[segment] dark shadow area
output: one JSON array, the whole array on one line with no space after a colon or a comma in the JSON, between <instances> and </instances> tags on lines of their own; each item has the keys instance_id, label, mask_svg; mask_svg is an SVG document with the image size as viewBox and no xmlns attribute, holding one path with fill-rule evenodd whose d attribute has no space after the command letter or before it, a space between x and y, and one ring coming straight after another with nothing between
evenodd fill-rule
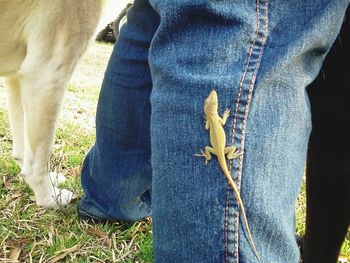
<instances>
[{"instance_id":1,"label":"dark shadow area","mask_svg":"<svg viewBox=\"0 0 350 263\"><path fill-rule=\"evenodd\" d=\"M350 12L349 8L340 34L326 58L322 70L317 78L308 89L312 111L312 121L313 127L309 143L306 183L307 203L306 230L304 238L303 263L336 263L350 223L350 103Z\"/></svg>"}]
</instances>

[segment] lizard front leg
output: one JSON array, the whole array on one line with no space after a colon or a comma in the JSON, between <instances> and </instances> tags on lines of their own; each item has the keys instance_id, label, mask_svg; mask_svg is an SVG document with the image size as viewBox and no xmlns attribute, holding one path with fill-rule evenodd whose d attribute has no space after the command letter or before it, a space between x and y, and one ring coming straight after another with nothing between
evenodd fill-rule
<instances>
[{"instance_id":1,"label":"lizard front leg","mask_svg":"<svg viewBox=\"0 0 350 263\"><path fill-rule=\"evenodd\" d=\"M206 118L205 116L205 129L207 130L211 129L210 128L209 122Z\"/></svg>"},{"instance_id":2,"label":"lizard front leg","mask_svg":"<svg viewBox=\"0 0 350 263\"><path fill-rule=\"evenodd\" d=\"M206 159L205 164L206 165L208 164L208 160L209 162L212 158L211 154L212 154L216 155L216 151L212 147L206 146L204 152L202 151L204 150L201 150L201 154L196 154L193 156L200 157L204 157Z\"/></svg>"},{"instance_id":3,"label":"lizard front leg","mask_svg":"<svg viewBox=\"0 0 350 263\"><path fill-rule=\"evenodd\" d=\"M226 123L227 119L230 115L230 109L227 108L223 114L222 118L219 118L219 120L222 126L223 124L223 127Z\"/></svg>"},{"instance_id":4,"label":"lizard front leg","mask_svg":"<svg viewBox=\"0 0 350 263\"><path fill-rule=\"evenodd\" d=\"M239 152L237 148L234 146L228 146L230 147L225 147L224 152L226 156L227 154L227 159L232 160L230 159L234 159L243 154L241 153L243 152Z\"/></svg>"}]
</instances>

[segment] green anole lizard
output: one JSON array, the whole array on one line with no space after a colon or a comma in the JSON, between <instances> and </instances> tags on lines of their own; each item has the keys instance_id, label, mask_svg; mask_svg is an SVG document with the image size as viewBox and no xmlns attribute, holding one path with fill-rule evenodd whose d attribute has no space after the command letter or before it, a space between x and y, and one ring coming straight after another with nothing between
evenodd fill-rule
<instances>
[{"instance_id":1,"label":"green anole lizard","mask_svg":"<svg viewBox=\"0 0 350 263\"><path fill-rule=\"evenodd\" d=\"M230 114L230 110L228 108L224 113L221 119L218 113L218 98L217 94L215 90L213 90L205 101L204 106L205 119L206 119L205 125L205 129L209 129L210 137L210 142L212 147L206 146L204 153L202 150L202 154L195 154L195 156L201 157L205 157L206 160L205 163L207 166L208 161L212 159L211 154L216 155L218 160L219 165L233 190L236 196L237 201L241 209L242 213L243 220L247 230L252 249L258 260L260 260L255 244L253 240L249 225L247 219L243 203L238 189L229 172L226 161L226 155L228 159L233 159L239 156L242 153L237 153L237 150L235 146L226 147L226 135L223 127L225 124Z\"/></svg>"}]
</instances>

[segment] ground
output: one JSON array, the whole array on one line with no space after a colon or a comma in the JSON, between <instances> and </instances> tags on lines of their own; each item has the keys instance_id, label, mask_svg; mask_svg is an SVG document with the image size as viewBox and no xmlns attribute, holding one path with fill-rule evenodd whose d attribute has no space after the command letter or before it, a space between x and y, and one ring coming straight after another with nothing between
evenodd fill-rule
<instances>
[{"instance_id":1,"label":"ground","mask_svg":"<svg viewBox=\"0 0 350 263\"><path fill-rule=\"evenodd\" d=\"M19 168L11 158L11 140L5 105L5 88L0 80L0 225L0 262L133 262L153 262L151 219L134 224L118 223L95 226L80 222L76 216L74 203L65 208L46 211L37 207L33 201L32 193L18 175ZM98 95L106 66L113 46L94 42L79 64L69 84L59 121L55 144L55 150L52 160L52 168L66 175L69 180L63 186L75 192L78 198L82 196L79 176L82 160L94 141L95 133L94 117ZM305 204L305 192L303 187L300 193L296 210L297 218L297 233L302 234L304 230ZM350 235L343 246L340 262L350 262Z\"/></svg>"}]
</instances>

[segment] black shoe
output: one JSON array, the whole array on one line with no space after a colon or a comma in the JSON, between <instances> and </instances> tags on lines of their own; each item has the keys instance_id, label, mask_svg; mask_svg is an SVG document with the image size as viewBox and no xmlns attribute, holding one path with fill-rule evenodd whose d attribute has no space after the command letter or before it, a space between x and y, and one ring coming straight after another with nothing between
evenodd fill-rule
<instances>
[{"instance_id":1,"label":"black shoe","mask_svg":"<svg viewBox=\"0 0 350 263\"><path fill-rule=\"evenodd\" d=\"M105 224L103 223L114 221L106 218L99 217L90 213L86 211L81 207L79 203L76 206L76 210L79 220L92 224Z\"/></svg>"}]
</instances>

